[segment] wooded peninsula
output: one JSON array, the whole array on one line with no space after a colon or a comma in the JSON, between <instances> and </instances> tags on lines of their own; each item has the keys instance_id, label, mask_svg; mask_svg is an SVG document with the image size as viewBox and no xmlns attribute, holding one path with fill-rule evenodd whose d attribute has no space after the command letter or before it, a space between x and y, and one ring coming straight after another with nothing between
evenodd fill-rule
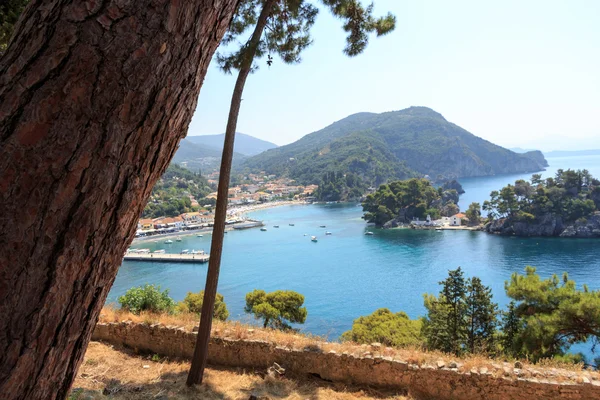
<instances>
[{"instance_id":1,"label":"wooded peninsula","mask_svg":"<svg viewBox=\"0 0 600 400\"><path fill-rule=\"evenodd\" d=\"M478 203L472 203L464 214L460 214L457 206L459 193L454 189L448 189L448 185L436 188L426 179L413 179L391 182L380 186L374 193L368 194L362 204L365 220L382 228L391 228L410 224L427 219L432 227L450 223L446 218L458 216L462 224L477 226L489 233L504 235L529 236L592 237L600 237L600 181L592 176L588 170L559 169L554 177L542 179L541 174L533 174L530 181L520 180L499 190L491 191L490 200L485 201L482 206ZM488 213L486 217L481 217L481 210Z\"/></svg>"}]
</instances>

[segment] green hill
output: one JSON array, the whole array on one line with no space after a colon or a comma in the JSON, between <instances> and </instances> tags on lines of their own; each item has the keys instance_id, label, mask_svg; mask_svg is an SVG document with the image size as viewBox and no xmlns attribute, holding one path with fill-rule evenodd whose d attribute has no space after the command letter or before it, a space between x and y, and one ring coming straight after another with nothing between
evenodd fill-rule
<instances>
[{"instance_id":1,"label":"green hill","mask_svg":"<svg viewBox=\"0 0 600 400\"><path fill-rule=\"evenodd\" d=\"M222 151L200 143L195 143L187 139L181 140L179 147L172 160L172 163L176 164L180 164L192 171L201 171L204 173L208 174L219 169ZM233 164L238 166L247 157L238 153L234 153Z\"/></svg>"},{"instance_id":2,"label":"green hill","mask_svg":"<svg viewBox=\"0 0 600 400\"><path fill-rule=\"evenodd\" d=\"M378 184L391 178L402 179L413 176L428 175L439 181L453 178L481 176L509 173L532 172L541 170L548 165L540 152L518 154L480 138L448 121L440 114L426 107L412 107L404 110L382 113L358 113L336 122L321 130L310 134L291 144L266 151L245 161L242 166L249 170L263 170L269 174L287 175L303 183L318 182L325 170L349 170L358 174L372 184Z\"/></svg>"}]
</instances>

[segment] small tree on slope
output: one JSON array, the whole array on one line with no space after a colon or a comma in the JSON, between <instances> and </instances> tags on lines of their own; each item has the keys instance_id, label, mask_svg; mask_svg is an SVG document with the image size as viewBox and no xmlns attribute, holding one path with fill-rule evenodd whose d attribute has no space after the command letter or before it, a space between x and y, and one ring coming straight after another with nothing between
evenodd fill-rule
<instances>
[{"instance_id":1,"label":"small tree on slope","mask_svg":"<svg viewBox=\"0 0 600 400\"><path fill-rule=\"evenodd\" d=\"M255 318L263 320L263 327L270 327L284 330L291 329L290 323L304 323L307 316L307 309L303 307L304 300L304 296L294 291L278 291L267 293L263 290L255 290L246 295L246 301L245 312L254 314Z\"/></svg>"}]
</instances>

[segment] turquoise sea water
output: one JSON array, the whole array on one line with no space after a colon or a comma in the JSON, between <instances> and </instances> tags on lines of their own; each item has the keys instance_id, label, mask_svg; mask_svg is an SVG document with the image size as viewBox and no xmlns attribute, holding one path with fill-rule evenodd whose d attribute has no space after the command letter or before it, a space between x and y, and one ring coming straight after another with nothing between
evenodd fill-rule
<instances>
[{"instance_id":1,"label":"turquoise sea water","mask_svg":"<svg viewBox=\"0 0 600 400\"><path fill-rule=\"evenodd\" d=\"M504 283L514 271L522 271L526 265L536 266L543 277L566 271L579 283L586 283L593 289L600 289L600 241L581 239L499 237L479 232L448 231L383 230L368 228L362 218L361 206L347 205L332 205L286 206L255 212L251 216L264 220L268 229L265 233L257 229L230 232L226 235L219 286L233 319L251 321L243 312L245 294L256 288L267 290L288 289L305 294L308 317L303 330L335 339L344 331L350 329L353 319L382 307L396 311L403 310L414 318L424 313L422 294L426 292L438 294L438 282L446 277L447 270L461 266L467 276L479 276L485 284L492 287L495 300L502 306L508 302L504 292ZM180 301L188 291L198 291L204 288L207 264L191 264L124 262L109 296L109 303L130 288L147 283L154 283L170 290L173 298ZM462 180L466 192L460 204L486 200L490 190L500 188L520 176L497 176ZM178 252L184 249L209 249L211 235L184 237L182 241L167 245L162 241L139 243L136 248L165 249L169 252ZM570 159L551 159L547 174L553 174L557 168L587 168L596 176L600 176L600 157L579 157ZM319 236L317 244L310 241L310 235ZM373 230L374 236L364 236L365 230ZM331 231L332 235L326 236L324 231Z\"/></svg>"}]
</instances>

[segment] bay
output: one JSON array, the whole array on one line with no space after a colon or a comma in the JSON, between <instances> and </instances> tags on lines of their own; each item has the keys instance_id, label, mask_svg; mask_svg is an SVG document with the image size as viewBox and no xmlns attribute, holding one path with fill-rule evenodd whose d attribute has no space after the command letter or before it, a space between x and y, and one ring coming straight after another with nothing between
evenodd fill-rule
<instances>
[{"instance_id":1,"label":"bay","mask_svg":"<svg viewBox=\"0 0 600 400\"><path fill-rule=\"evenodd\" d=\"M284 206L255 212L250 216L266 221L267 232L256 229L229 232L226 236L219 285L233 319L251 322L251 318L243 311L245 294L255 289L270 291L280 289L297 291L305 296L308 315L306 323L299 327L304 331L334 339L350 328L354 319L383 307L396 311L405 311L412 319L424 314L422 293L439 293L438 282L445 278L448 270L461 266L467 276L477 276L493 290L494 298L502 307L508 302L504 290L504 283L514 271L522 272L526 265L534 265L543 277L566 272L579 284L587 283L591 289L600 289L600 248L596 239L529 238L500 237L479 232L449 231L380 230L368 227L362 219L362 208L354 204L339 205L308 205ZM147 283L157 284L169 289L172 297L178 301L183 299L188 291L196 292L204 288L207 264L197 264L123 262L107 300L112 303L129 288ZM461 180L466 191L460 201L463 209L472 201L482 202L488 198L489 192L521 178L529 179L530 173ZM164 249L173 254L185 249L210 249L210 234L199 238L195 236L182 236L182 241L166 245L162 241L137 243L134 248ZM549 159L551 166L543 174L550 177L559 168L588 168L593 175L600 176L600 156ZM588 347L578 346L572 349L592 355ZM319 236L317 244L309 240L311 235ZM375 232L373 236L364 236L367 230Z\"/></svg>"}]
</instances>

